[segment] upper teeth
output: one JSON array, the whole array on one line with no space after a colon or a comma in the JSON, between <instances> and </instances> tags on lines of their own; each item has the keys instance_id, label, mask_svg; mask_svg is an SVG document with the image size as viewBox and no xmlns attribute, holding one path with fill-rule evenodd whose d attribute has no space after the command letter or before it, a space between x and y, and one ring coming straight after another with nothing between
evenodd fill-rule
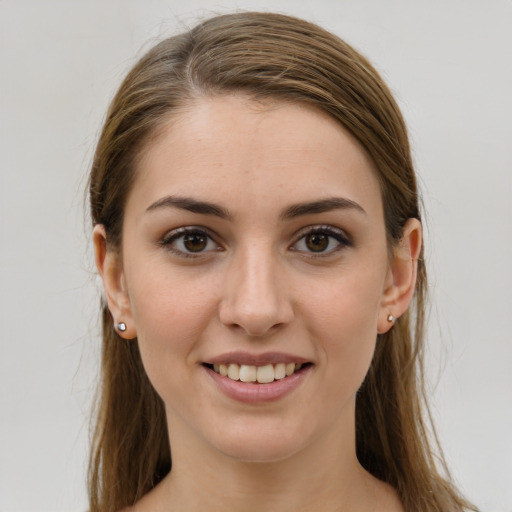
<instances>
[{"instance_id":1,"label":"upper teeth","mask_svg":"<svg viewBox=\"0 0 512 512\"><path fill-rule=\"evenodd\" d=\"M275 380L279 380L291 375L302 367L302 364L290 363L279 363L274 365L270 364L262 366L242 365L233 363L229 364L214 364L213 367L215 372L236 381L266 383L270 383Z\"/></svg>"}]
</instances>

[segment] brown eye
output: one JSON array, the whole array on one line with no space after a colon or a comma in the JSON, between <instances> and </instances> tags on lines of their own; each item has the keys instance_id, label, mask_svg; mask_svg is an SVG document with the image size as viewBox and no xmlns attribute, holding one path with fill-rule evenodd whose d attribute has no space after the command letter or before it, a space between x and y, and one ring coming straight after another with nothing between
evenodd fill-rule
<instances>
[{"instance_id":1,"label":"brown eye","mask_svg":"<svg viewBox=\"0 0 512 512\"><path fill-rule=\"evenodd\" d=\"M190 252L200 252L206 249L208 242L208 237L205 235L195 233L193 234L188 234L183 237L183 244L186 249Z\"/></svg>"},{"instance_id":2,"label":"brown eye","mask_svg":"<svg viewBox=\"0 0 512 512\"><path fill-rule=\"evenodd\" d=\"M201 229L192 227L184 227L176 230L167 235L160 243L163 246L178 256L189 257L199 256L203 254L221 250L221 248L215 242L210 235Z\"/></svg>"},{"instance_id":3,"label":"brown eye","mask_svg":"<svg viewBox=\"0 0 512 512\"><path fill-rule=\"evenodd\" d=\"M319 226L309 228L289 249L305 254L323 256L328 256L353 245L351 240L345 232L333 226Z\"/></svg>"},{"instance_id":4,"label":"brown eye","mask_svg":"<svg viewBox=\"0 0 512 512\"><path fill-rule=\"evenodd\" d=\"M323 234L317 233L313 233L305 236L305 243L309 250L313 252L322 252L326 250L329 245L329 236Z\"/></svg>"}]
</instances>

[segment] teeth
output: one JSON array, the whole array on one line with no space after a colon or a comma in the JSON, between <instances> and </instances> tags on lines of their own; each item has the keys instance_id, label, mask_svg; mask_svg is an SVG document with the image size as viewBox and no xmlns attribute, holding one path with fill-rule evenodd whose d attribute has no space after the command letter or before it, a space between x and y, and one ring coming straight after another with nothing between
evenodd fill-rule
<instances>
[{"instance_id":1,"label":"teeth","mask_svg":"<svg viewBox=\"0 0 512 512\"><path fill-rule=\"evenodd\" d=\"M228 366L228 370L227 375L230 379L235 380L239 380L240 368L240 366L236 364L231 364Z\"/></svg>"},{"instance_id":2,"label":"teeth","mask_svg":"<svg viewBox=\"0 0 512 512\"><path fill-rule=\"evenodd\" d=\"M274 379L278 380L283 379L286 375L286 365L283 363L279 363L274 366Z\"/></svg>"},{"instance_id":3,"label":"teeth","mask_svg":"<svg viewBox=\"0 0 512 512\"><path fill-rule=\"evenodd\" d=\"M249 382L257 382L263 384L272 382L275 380L279 380L291 375L302 368L303 364L289 363L279 363L274 365L270 364L258 367L250 365L239 365L235 363L228 364L217 364L213 365L214 371L225 377L229 378L236 381Z\"/></svg>"},{"instance_id":4,"label":"teeth","mask_svg":"<svg viewBox=\"0 0 512 512\"><path fill-rule=\"evenodd\" d=\"M257 374L256 379L258 383L268 383L273 382L275 377L275 373L273 365L270 364L265 366L259 367L257 369Z\"/></svg>"},{"instance_id":5,"label":"teeth","mask_svg":"<svg viewBox=\"0 0 512 512\"><path fill-rule=\"evenodd\" d=\"M257 377L257 370L255 366L241 365L240 368L239 375L239 379L243 382L255 382Z\"/></svg>"}]
</instances>

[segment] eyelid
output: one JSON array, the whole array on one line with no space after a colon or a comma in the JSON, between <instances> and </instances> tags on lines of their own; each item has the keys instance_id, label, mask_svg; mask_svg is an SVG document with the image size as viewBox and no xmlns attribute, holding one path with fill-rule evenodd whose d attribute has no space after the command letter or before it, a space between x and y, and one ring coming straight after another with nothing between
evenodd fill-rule
<instances>
[{"instance_id":1,"label":"eyelid","mask_svg":"<svg viewBox=\"0 0 512 512\"><path fill-rule=\"evenodd\" d=\"M223 249L217 241L215 236L211 232L210 230L202 226L184 226L172 230L168 232L159 240L158 244L179 257L190 258L198 258L203 257L213 252L222 251ZM177 249L172 244L181 237L190 234L199 234L205 236L215 244L217 248L208 250L196 252L188 252Z\"/></svg>"},{"instance_id":2,"label":"eyelid","mask_svg":"<svg viewBox=\"0 0 512 512\"><path fill-rule=\"evenodd\" d=\"M295 237L295 242L290 246L290 250L302 253L308 257L318 258L331 256L344 248L353 246L353 242L351 236L342 229L329 225L310 225L300 230ZM297 250L293 247L301 240L309 234L324 234L337 240L338 244L336 247L327 251L316 252L312 251Z\"/></svg>"},{"instance_id":3,"label":"eyelid","mask_svg":"<svg viewBox=\"0 0 512 512\"><path fill-rule=\"evenodd\" d=\"M330 256L347 247L353 246L352 237L342 229L331 225L312 225L302 228L295 236L295 241L289 246L289 250L294 251L311 258L318 258ZM217 236L204 226L193 226L183 226L169 231L159 240L158 244L179 257L190 258L199 258L204 257L214 252L225 250L217 240ZM181 237L188 234L197 234L204 235L215 244L216 248L197 252L190 252L179 250L171 244ZM295 246L305 237L312 234L322 234L335 239L339 243L332 249L319 252L295 249Z\"/></svg>"}]
</instances>

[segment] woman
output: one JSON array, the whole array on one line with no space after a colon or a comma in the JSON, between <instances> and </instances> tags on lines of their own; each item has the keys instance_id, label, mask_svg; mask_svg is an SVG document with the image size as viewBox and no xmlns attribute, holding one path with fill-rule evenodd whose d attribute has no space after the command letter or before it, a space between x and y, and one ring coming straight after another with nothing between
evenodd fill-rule
<instances>
[{"instance_id":1,"label":"woman","mask_svg":"<svg viewBox=\"0 0 512 512\"><path fill-rule=\"evenodd\" d=\"M245 13L212 18L184 34L163 41L145 55L127 76L111 105L96 152L89 184L96 262L104 283L102 384L90 471L91 511L223 510L460 511L471 508L438 471L423 417L422 352L426 283L418 196L405 125L390 92L371 65L343 41L310 23L277 14Z\"/></svg>"}]
</instances>

